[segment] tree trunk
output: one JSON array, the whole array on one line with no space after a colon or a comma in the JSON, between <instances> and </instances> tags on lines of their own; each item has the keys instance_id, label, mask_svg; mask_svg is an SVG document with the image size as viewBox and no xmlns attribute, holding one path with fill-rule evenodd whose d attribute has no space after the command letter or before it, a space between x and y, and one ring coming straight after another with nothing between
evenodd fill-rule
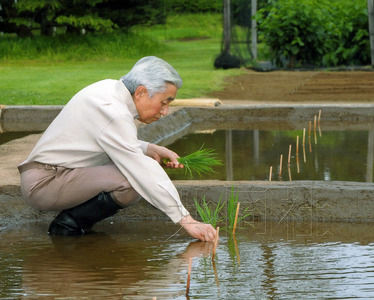
<instances>
[{"instance_id":1,"label":"tree trunk","mask_svg":"<svg viewBox=\"0 0 374 300\"><path fill-rule=\"evenodd\" d=\"M45 6L40 12L38 17L40 26L40 31L41 35L48 36L52 36L53 34L53 26L52 21L48 19L48 15L50 11L50 10L49 6Z\"/></svg>"},{"instance_id":2,"label":"tree trunk","mask_svg":"<svg viewBox=\"0 0 374 300\"><path fill-rule=\"evenodd\" d=\"M251 14L252 18L251 29L251 49L253 60L257 61L257 23L254 17L257 11L257 0L251 0Z\"/></svg>"},{"instance_id":3,"label":"tree trunk","mask_svg":"<svg viewBox=\"0 0 374 300\"><path fill-rule=\"evenodd\" d=\"M66 33L71 34L77 35L81 34L81 30L80 28L69 25L67 25L66 28Z\"/></svg>"},{"instance_id":4,"label":"tree trunk","mask_svg":"<svg viewBox=\"0 0 374 300\"><path fill-rule=\"evenodd\" d=\"M230 52L231 36L231 15L230 4L230 0L224 0L224 47L223 51L224 53L228 53Z\"/></svg>"},{"instance_id":5,"label":"tree trunk","mask_svg":"<svg viewBox=\"0 0 374 300\"><path fill-rule=\"evenodd\" d=\"M30 28L24 25L19 25L21 26L17 26L16 31L18 37L23 37L21 38L30 37L32 36L32 32Z\"/></svg>"},{"instance_id":6,"label":"tree trunk","mask_svg":"<svg viewBox=\"0 0 374 300\"><path fill-rule=\"evenodd\" d=\"M369 30L371 54L371 64L374 68L374 0L368 0L368 10L369 26Z\"/></svg>"},{"instance_id":7,"label":"tree trunk","mask_svg":"<svg viewBox=\"0 0 374 300\"><path fill-rule=\"evenodd\" d=\"M40 31L41 29L41 35L48 36L52 36L53 34L53 26L50 24L40 24L41 26Z\"/></svg>"}]
</instances>

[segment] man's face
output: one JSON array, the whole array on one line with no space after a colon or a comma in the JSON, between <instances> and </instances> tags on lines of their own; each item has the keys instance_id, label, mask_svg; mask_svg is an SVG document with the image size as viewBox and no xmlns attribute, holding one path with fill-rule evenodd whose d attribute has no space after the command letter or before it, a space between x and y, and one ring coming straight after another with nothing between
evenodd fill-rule
<instances>
[{"instance_id":1,"label":"man's face","mask_svg":"<svg viewBox=\"0 0 374 300\"><path fill-rule=\"evenodd\" d=\"M156 121L168 113L168 109L170 102L174 100L176 96L177 91L177 87L172 84L166 83L166 88L164 92L156 93L150 98L149 94L147 90L144 86L139 86L136 90L134 94L134 100L139 116L140 121L148 124Z\"/></svg>"}]
</instances>

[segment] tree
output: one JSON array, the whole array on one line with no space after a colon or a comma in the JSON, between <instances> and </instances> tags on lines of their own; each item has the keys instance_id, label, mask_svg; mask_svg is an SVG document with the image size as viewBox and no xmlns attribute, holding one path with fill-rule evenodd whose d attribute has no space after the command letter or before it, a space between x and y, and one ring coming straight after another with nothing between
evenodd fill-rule
<instances>
[{"instance_id":1,"label":"tree","mask_svg":"<svg viewBox=\"0 0 374 300\"><path fill-rule=\"evenodd\" d=\"M368 0L368 15L369 31L370 41L370 45L371 51L370 49L371 55L371 64L374 68L374 0Z\"/></svg>"},{"instance_id":2,"label":"tree","mask_svg":"<svg viewBox=\"0 0 374 300\"><path fill-rule=\"evenodd\" d=\"M61 27L62 26L66 26L66 32L71 33L81 33L82 29L93 32L109 32L118 27L116 25L109 17L104 17L100 16L100 9L98 6L103 3L108 2L108 0L60 0L63 4L63 8L56 18L56 24Z\"/></svg>"},{"instance_id":3,"label":"tree","mask_svg":"<svg viewBox=\"0 0 374 300\"><path fill-rule=\"evenodd\" d=\"M4 32L15 32L19 36L30 36L35 29L40 30L40 34L49 36L53 34L54 28L61 27L66 28L66 32L71 32L80 33L83 28L89 31L110 31L117 26L108 18L100 17L96 6L101 3L108 0L19 0L12 2L4 0L0 0L2 8L2 20L1 22Z\"/></svg>"},{"instance_id":4,"label":"tree","mask_svg":"<svg viewBox=\"0 0 374 300\"><path fill-rule=\"evenodd\" d=\"M156 24L163 24L166 20L166 6L164 6L164 0L129 0L125 1L121 0L105 0L98 4L97 7L100 16L106 19L110 19L117 26L122 29L126 29L134 25L139 24L151 25Z\"/></svg>"},{"instance_id":5,"label":"tree","mask_svg":"<svg viewBox=\"0 0 374 300\"><path fill-rule=\"evenodd\" d=\"M51 36L56 28L61 28L60 32L75 33L81 33L82 29L93 32L107 32L117 28L126 29L136 24L155 24L164 23L166 19L166 7L165 0L129 0L125 1L121 0L0 0L0 29L4 32L15 32L19 36L31 36L35 30L39 30L41 35Z\"/></svg>"},{"instance_id":6,"label":"tree","mask_svg":"<svg viewBox=\"0 0 374 300\"><path fill-rule=\"evenodd\" d=\"M32 26L30 16L24 13L22 14L19 13L15 5L15 1L4 0L0 0L0 31L8 33L15 33L19 36L24 37L32 35Z\"/></svg>"}]
</instances>

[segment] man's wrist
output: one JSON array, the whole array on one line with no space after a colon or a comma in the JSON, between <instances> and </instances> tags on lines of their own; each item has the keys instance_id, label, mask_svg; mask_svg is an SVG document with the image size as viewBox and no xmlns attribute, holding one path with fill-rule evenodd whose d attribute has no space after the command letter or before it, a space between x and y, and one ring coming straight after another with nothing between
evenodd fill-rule
<instances>
[{"instance_id":1,"label":"man's wrist","mask_svg":"<svg viewBox=\"0 0 374 300\"><path fill-rule=\"evenodd\" d=\"M180 225L184 227L185 225L193 223L195 220L190 216L192 215L187 215L183 217L179 222Z\"/></svg>"}]
</instances>

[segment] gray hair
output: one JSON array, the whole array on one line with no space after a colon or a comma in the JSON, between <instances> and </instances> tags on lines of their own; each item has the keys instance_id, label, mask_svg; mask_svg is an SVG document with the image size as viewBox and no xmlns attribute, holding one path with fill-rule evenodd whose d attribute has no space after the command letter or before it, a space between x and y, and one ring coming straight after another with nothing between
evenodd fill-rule
<instances>
[{"instance_id":1,"label":"gray hair","mask_svg":"<svg viewBox=\"0 0 374 300\"><path fill-rule=\"evenodd\" d=\"M122 76L121 79L124 84L131 94L135 94L134 93L137 87L141 85L145 86L151 98L155 93L166 91L166 83L170 83L174 85L179 89L182 85L182 80L177 72L170 64L163 60L157 57L153 56L147 56L139 60L126 75Z\"/></svg>"}]
</instances>

